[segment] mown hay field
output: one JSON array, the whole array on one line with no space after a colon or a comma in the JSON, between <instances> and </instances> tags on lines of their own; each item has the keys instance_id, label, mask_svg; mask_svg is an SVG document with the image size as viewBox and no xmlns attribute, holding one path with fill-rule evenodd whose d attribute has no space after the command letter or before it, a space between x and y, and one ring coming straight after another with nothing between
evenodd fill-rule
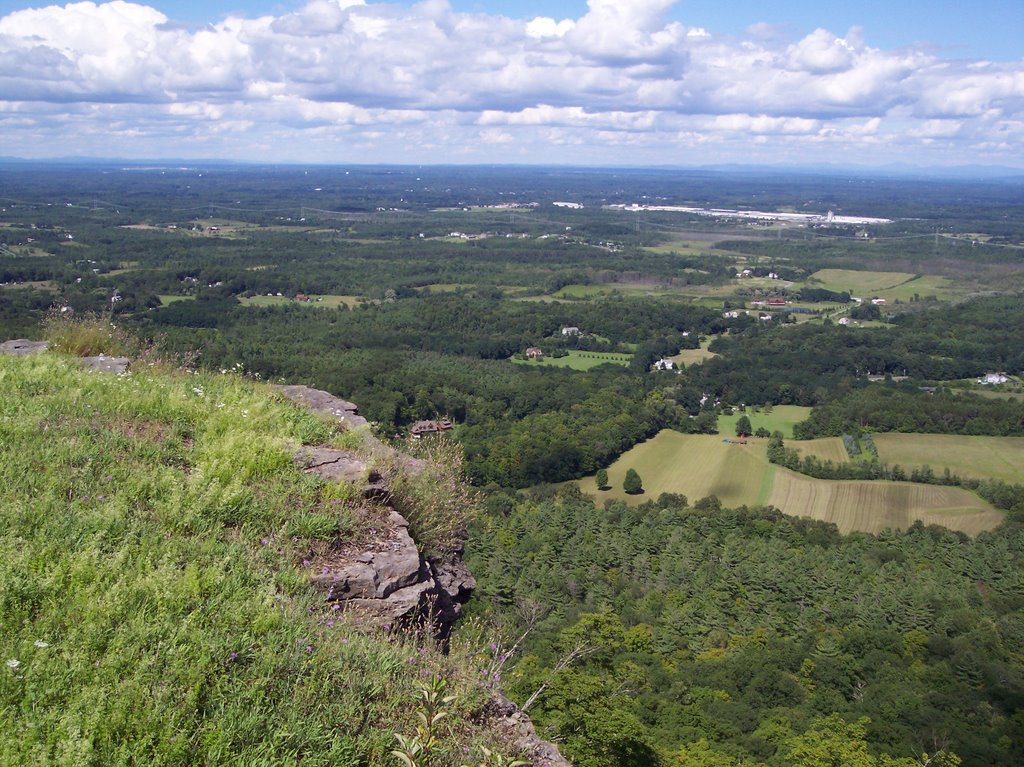
<instances>
[{"instance_id":1,"label":"mown hay field","mask_svg":"<svg viewBox=\"0 0 1024 767\"><path fill-rule=\"evenodd\" d=\"M927 465L940 475L947 466L952 473L967 477L1000 479L1015 483L1024 482L1024 437L1008 437L891 433L873 435L881 461L890 464L897 464L907 470Z\"/></svg>"},{"instance_id":2,"label":"mown hay field","mask_svg":"<svg viewBox=\"0 0 1024 767\"><path fill-rule=\"evenodd\" d=\"M906 529L918 520L928 524L939 524L972 536L995 527L1002 521L1003 515L974 494L962 488L901 482L869 481L839 481L817 480L778 467L775 473L773 487L768 502L786 513L834 522L842 533L857 531L876 533L887 528Z\"/></svg>"},{"instance_id":3,"label":"mown hay field","mask_svg":"<svg viewBox=\"0 0 1024 767\"><path fill-rule=\"evenodd\" d=\"M619 499L634 504L656 499L664 492L687 495L691 503L709 495L716 495L724 506L771 504L791 515L811 517L835 523L842 532L859 531L876 533L886 528L907 528L917 520L938 524L972 535L998 526L1004 516L976 495L960 488L902 482L817 480L767 463L767 439L750 439L746 445L724 441L728 435L687 435L665 429L653 438L633 448L608 467L609 490L598 490L592 476L577 482L582 491L598 499ZM628 468L634 468L641 476L644 494L628 496L621 487ZM815 452L832 453L843 447L839 439L825 440L787 443L793 447L810 446Z\"/></svg>"},{"instance_id":4,"label":"mown hay field","mask_svg":"<svg viewBox=\"0 0 1024 767\"><path fill-rule=\"evenodd\" d=\"M836 463L842 463L850 459L842 439L838 437L827 437L810 440L792 441L787 443L787 447L796 448L803 457L812 455L822 460L830 460Z\"/></svg>"}]
</instances>

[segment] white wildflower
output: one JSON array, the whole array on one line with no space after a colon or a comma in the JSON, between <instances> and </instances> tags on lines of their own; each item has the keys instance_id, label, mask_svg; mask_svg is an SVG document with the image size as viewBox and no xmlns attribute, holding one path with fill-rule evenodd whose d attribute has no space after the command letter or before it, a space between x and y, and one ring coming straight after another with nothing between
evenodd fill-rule
<instances>
[{"instance_id":1,"label":"white wildflower","mask_svg":"<svg viewBox=\"0 0 1024 767\"><path fill-rule=\"evenodd\" d=\"M36 648L45 649L50 645L48 643L42 640L35 640L34 644Z\"/></svg>"},{"instance_id":2,"label":"white wildflower","mask_svg":"<svg viewBox=\"0 0 1024 767\"><path fill-rule=\"evenodd\" d=\"M19 660L15 659L10 659L5 663L10 669L14 670L18 668L21 664Z\"/></svg>"},{"instance_id":3,"label":"white wildflower","mask_svg":"<svg viewBox=\"0 0 1024 767\"><path fill-rule=\"evenodd\" d=\"M192 390L196 395L201 397L205 395L202 389L198 387L192 387Z\"/></svg>"}]
</instances>

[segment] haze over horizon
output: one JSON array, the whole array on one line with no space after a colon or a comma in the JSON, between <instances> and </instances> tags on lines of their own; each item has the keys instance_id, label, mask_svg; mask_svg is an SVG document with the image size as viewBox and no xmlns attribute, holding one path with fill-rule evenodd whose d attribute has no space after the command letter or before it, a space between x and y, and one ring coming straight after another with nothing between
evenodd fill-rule
<instances>
[{"instance_id":1,"label":"haze over horizon","mask_svg":"<svg viewBox=\"0 0 1024 767\"><path fill-rule=\"evenodd\" d=\"M1010 0L984 0L966 9L947 2L862 3L852 7L824 2L791 2L774 8L746 1L719 5L702 0L599 0L547 3L446 2L396 3L320 0L307 3L234 0L206 2L84 3L45 7L3 0L0 4L0 154L28 158L82 157L179 158L328 163L504 163L600 165L827 165L952 167L962 165L1024 166L1024 4Z\"/></svg>"}]
</instances>

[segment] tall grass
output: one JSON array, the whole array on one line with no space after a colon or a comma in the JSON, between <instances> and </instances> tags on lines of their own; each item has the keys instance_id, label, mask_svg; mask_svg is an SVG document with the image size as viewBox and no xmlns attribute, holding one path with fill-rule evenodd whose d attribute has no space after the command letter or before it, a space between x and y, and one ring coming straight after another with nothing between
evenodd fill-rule
<instances>
[{"instance_id":1,"label":"tall grass","mask_svg":"<svg viewBox=\"0 0 1024 767\"><path fill-rule=\"evenodd\" d=\"M432 651L422 653L405 638L361 635L307 587L304 560L320 538L342 536L359 523L345 503L332 503L350 491L299 473L290 462L296 444L333 441L332 427L296 407L280 403L236 375L134 373L126 378L87 372L55 355L0 359L0 677L0 764L5 765L336 765L389 764L394 731L408 723L415 679L441 671L456 679L463 673Z\"/></svg>"}]
</instances>

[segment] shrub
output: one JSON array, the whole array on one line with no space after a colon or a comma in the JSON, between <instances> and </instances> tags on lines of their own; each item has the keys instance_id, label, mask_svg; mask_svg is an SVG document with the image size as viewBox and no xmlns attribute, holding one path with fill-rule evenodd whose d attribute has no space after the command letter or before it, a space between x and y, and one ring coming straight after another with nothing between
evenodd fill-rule
<instances>
[{"instance_id":1,"label":"shrub","mask_svg":"<svg viewBox=\"0 0 1024 767\"><path fill-rule=\"evenodd\" d=\"M81 357L99 355L120 356L135 352L137 345L130 336L107 318L93 313L77 316L55 308L50 310L42 322L43 336L49 343L52 350Z\"/></svg>"},{"instance_id":2,"label":"shrub","mask_svg":"<svg viewBox=\"0 0 1024 767\"><path fill-rule=\"evenodd\" d=\"M479 499L463 473L463 456L461 446L443 437L438 437L409 444L409 450L417 453L423 464L413 464L396 453L383 458L377 468L389 483L392 506L409 522L411 535L424 553L433 556L442 556L460 550L463 544L467 525L476 514Z\"/></svg>"}]
</instances>

